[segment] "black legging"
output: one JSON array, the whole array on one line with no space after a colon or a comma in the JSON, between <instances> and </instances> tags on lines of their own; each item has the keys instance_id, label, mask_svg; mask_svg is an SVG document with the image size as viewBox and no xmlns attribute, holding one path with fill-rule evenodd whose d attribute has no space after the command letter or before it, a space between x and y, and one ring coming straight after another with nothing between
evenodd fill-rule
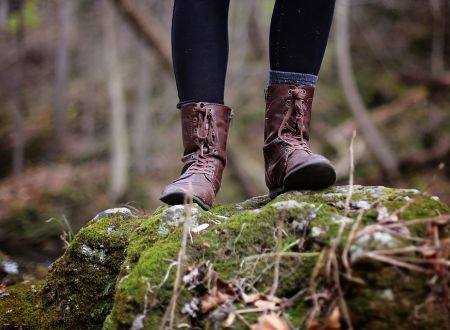
<instances>
[{"instance_id":1,"label":"black legging","mask_svg":"<svg viewBox=\"0 0 450 330\"><path fill-rule=\"evenodd\" d=\"M175 75L180 102L179 106L184 103L203 101L223 104L225 79L228 57L228 16L229 0L175 0L172 25L172 49ZM321 65L330 29L335 4L335 0L276 0L270 28L270 70L317 75Z\"/></svg>"}]
</instances>

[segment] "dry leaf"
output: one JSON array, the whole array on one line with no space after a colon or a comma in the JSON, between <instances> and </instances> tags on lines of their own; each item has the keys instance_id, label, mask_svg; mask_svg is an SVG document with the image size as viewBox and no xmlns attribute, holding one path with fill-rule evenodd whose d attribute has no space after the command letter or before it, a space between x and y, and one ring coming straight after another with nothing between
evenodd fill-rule
<instances>
[{"instance_id":1,"label":"dry leaf","mask_svg":"<svg viewBox=\"0 0 450 330\"><path fill-rule=\"evenodd\" d=\"M340 312L338 307L335 307L332 312L329 316L325 323L325 325L324 330L337 330L341 329L340 320Z\"/></svg>"},{"instance_id":2,"label":"dry leaf","mask_svg":"<svg viewBox=\"0 0 450 330\"><path fill-rule=\"evenodd\" d=\"M202 224L196 227L192 228L191 232L192 231L194 233L199 233L204 230L208 228L209 226L209 224L207 223L203 223L205 224Z\"/></svg>"},{"instance_id":3,"label":"dry leaf","mask_svg":"<svg viewBox=\"0 0 450 330\"><path fill-rule=\"evenodd\" d=\"M286 320L283 316L279 316L273 313L269 314L264 314L259 317L257 323L251 325L250 329L253 330L289 330L289 326Z\"/></svg>"},{"instance_id":4,"label":"dry leaf","mask_svg":"<svg viewBox=\"0 0 450 330\"><path fill-rule=\"evenodd\" d=\"M7 291L7 290L5 285L0 283L0 298L6 296L10 295L9 294Z\"/></svg>"},{"instance_id":5,"label":"dry leaf","mask_svg":"<svg viewBox=\"0 0 450 330\"><path fill-rule=\"evenodd\" d=\"M183 276L182 280L188 289L192 289L203 283L207 282L208 280L216 277L215 271L210 268L210 264L209 261L199 266L189 266L187 273Z\"/></svg>"},{"instance_id":6,"label":"dry leaf","mask_svg":"<svg viewBox=\"0 0 450 330\"><path fill-rule=\"evenodd\" d=\"M376 221L381 222L389 218L389 213L387 209L383 204L379 203L376 206L377 216Z\"/></svg>"},{"instance_id":7,"label":"dry leaf","mask_svg":"<svg viewBox=\"0 0 450 330\"><path fill-rule=\"evenodd\" d=\"M254 306L258 308L270 310L274 310L277 309L277 304L273 301L265 300L261 300L261 299L254 302Z\"/></svg>"},{"instance_id":8,"label":"dry leaf","mask_svg":"<svg viewBox=\"0 0 450 330\"><path fill-rule=\"evenodd\" d=\"M236 318L236 314L234 313L230 313L226 319L222 322L222 326L225 328L228 328L232 326Z\"/></svg>"},{"instance_id":9,"label":"dry leaf","mask_svg":"<svg viewBox=\"0 0 450 330\"><path fill-rule=\"evenodd\" d=\"M209 294L202 296L200 299L200 312L204 314L218 306L218 304L217 297L214 295Z\"/></svg>"},{"instance_id":10,"label":"dry leaf","mask_svg":"<svg viewBox=\"0 0 450 330\"><path fill-rule=\"evenodd\" d=\"M250 294L248 295L244 293L241 293L242 301L247 304L252 304L256 301L260 299L261 295L259 294Z\"/></svg>"},{"instance_id":11,"label":"dry leaf","mask_svg":"<svg viewBox=\"0 0 450 330\"><path fill-rule=\"evenodd\" d=\"M317 320L312 320L308 321L306 330L339 330L341 329L340 318L340 312L338 307L335 307L325 322L325 323L322 327L320 324Z\"/></svg>"},{"instance_id":12,"label":"dry leaf","mask_svg":"<svg viewBox=\"0 0 450 330\"><path fill-rule=\"evenodd\" d=\"M320 330L320 324L315 320L311 320L307 322L307 328L305 329L310 330Z\"/></svg>"},{"instance_id":13,"label":"dry leaf","mask_svg":"<svg viewBox=\"0 0 450 330\"><path fill-rule=\"evenodd\" d=\"M219 305L221 305L236 298L236 294L231 285L223 281L219 278L216 278L215 284L213 288L209 292L209 293L200 298L200 309L202 313L206 313Z\"/></svg>"}]
</instances>

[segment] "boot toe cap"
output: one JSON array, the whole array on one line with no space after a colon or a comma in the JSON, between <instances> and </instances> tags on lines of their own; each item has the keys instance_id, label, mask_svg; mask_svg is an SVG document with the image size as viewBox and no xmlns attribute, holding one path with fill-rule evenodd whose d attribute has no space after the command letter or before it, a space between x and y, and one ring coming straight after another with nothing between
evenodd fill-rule
<instances>
[{"instance_id":1,"label":"boot toe cap","mask_svg":"<svg viewBox=\"0 0 450 330\"><path fill-rule=\"evenodd\" d=\"M186 180L182 180L171 184L164 189L161 195L160 200L167 204L172 205L184 204L187 200L187 195L192 195L193 202L198 204L205 209L209 209L212 205L214 201L215 195L214 190L212 186L209 182L201 182L192 180L188 181Z\"/></svg>"}]
</instances>

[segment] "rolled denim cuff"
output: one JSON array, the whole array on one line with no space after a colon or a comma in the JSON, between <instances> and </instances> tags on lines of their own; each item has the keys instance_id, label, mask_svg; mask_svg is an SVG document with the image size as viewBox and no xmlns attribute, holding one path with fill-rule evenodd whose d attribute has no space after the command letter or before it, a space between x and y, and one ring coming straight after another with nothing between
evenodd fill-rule
<instances>
[{"instance_id":1,"label":"rolled denim cuff","mask_svg":"<svg viewBox=\"0 0 450 330\"><path fill-rule=\"evenodd\" d=\"M288 72L280 71L270 70L269 75L269 84L288 84L307 85L315 87L317 80L317 76L312 74L292 72Z\"/></svg>"}]
</instances>

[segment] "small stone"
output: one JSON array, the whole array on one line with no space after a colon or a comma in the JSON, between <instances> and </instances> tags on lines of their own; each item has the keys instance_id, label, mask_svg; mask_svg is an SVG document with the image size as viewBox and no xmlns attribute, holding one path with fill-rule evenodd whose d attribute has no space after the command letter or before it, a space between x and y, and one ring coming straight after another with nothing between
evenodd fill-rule
<instances>
[{"instance_id":1,"label":"small stone","mask_svg":"<svg viewBox=\"0 0 450 330\"><path fill-rule=\"evenodd\" d=\"M17 263L13 261L5 261L1 263L3 270L8 274L13 275L17 275L19 272Z\"/></svg>"},{"instance_id":2,"label":"small stone","mask_svg":"<svg viewBox=\"0 0 450 330\"><path fill-rule=\"evenodd\" d=\"M91 256L95 253L94 252L92 248L84 244L81 247L81 251L84 255Z\"/></svg>"},{"instance_id":3,"label":"small stone","mask_svg":"<svg viewBox=\"0 0 450 330\"><path fill-rule=\"evenodd\" d=\"M398 189L402 192L411 194L415 195L420 194L420 191L416 189Z\"/></svg>"},{"instance_id":4,"label":"small stone","mask_svg":"<svg viewBox=\"0 0 450 330\"><path fill-rule=\"evenodd\" d=\"M314 237L315 238L323 235L324 233L324 231L319 227L315 226L311 228L311 237Z\"/></svg>"},{"instance_id":5,"label":"small stone","mask_svg":"<svg viewBox=\"0 0 450 330\"><path fill-rule=\"evenodd\" d=\"M353 222L354 220L350 218L344 216L338 215L333 215L331 219L333 223L338 224L343 224L341 223L349 224Z\"/></svg>"},{"instance_id":6,"label":"small stone","mask_svg":"<svg viewBox=\"0 0 450 330\"><path fill-rule=\"evenodd\" d=\"M386 289L379 292L379 297L385 300L392 301L395 299L394 294L391 289Z\"/></svg>"},{"instance_id":7,"label":"small stone","mask_svg":"<svg viewBox=\"0 0 450 330\"><path fill-rule=\"evenodd\" d=\"M97 214L91 221L91 222L95 222L103 218L107 217L112 214L119 214L123 215L127 217L132 217L133 215L131 211L127 208L126 207L123 207L119 208L114 208L105 210Z\"/></svg>"},{"instance_id":8,"label":"small stone","mask_svg":"<svg viewBox=\"0 0 450 330\"><path fill-rule=\"evenodd\" d=\"M116 226L112 225L107 228L107 233L110 234L111 234L117 231L117 230Z\"/></svg>"},{"instance_id":9,"label":"small stone","mask_svg":"<svg viewBox=\"0 0 450 330\"><path fill-rule=\"evenodd\" d=\"M194 318L197 317L197 313L200 309L199 307L200 303L199 299L195 297L190 301L191 302L185 304L182 308L181 313L183 314L187 314Z\"/></svg>"},{"instance_id":10,"label":"small stone","mask_svg":"<svg viewBox=\"0 0 450 330\"><path fill-rule=\"evenodd\" d=\"M92 248L85 244L84 243L81 247L81 253L89 257L91 257L99 259L100 262L104 262L106 258L105 251L102 249L99 250L95 249ZM94 265L94 268L98 267L96 266L98 265Z\"/></svg>"},{"instance_id":11,"label":"small stone","mask_svg":"<svg viewBox=\"0 0 450 330\"><path fill-rule=\"evenodd\" d=\"M360 201L351 201L350 203L350 207L353 209L358 209L369 210L371 207L371 203L367 201L363 200L358 200Z\"/></svg>"},{"instance_id":12,"label":"small stone","mask_svg":"<svg viewBox=\"0 0 450 330\"><path fill-rule=\"evenodd\" d=\"M162 236L163 235L167 235L169 232L168 226L178 227L180 224L184 223L186 217L185 215L186 209L186 205L175 205L166 209L161 216L161 223L158 230L158 235ZM190 223L191 228L197 226L197 220L199 216L199 211L195 205L191 206L191 225Z\"/></svg>"},{"instance_id":13,"label":"small stone","mask_svg":"<svg viewBox=\"0 0 450 330\"><path fill-rule=\"evenodd\" d=\"M277 202L271 205L273 207L279 209L290 209L304 207L305 205L309 205L309 204L301 202L298 202L294 200L290 200L286 201L283 201Z\"/></svg>"},{"instance_id":14,"label":"small stone","mask_svg":"<svg viewBox=\"0 0 450 330\"><path fill-rule=\"evenodd\" d=\"M186 215L185 213L187 208L183 205L175 205L166 209L162 215L161 214L161 219L165 224L176 227L185 222ZM196 206L191 206L191 225L195 225L199 216L199 211Z\"/></svg>"},{"instance_id":15,"label":"small stone","mask_svg":"<svg viewBox=\"0 0 450 330\"><path fill-rule=\"evenodd\" d=\"M400 240L396 238L389 233L384 232L380 231L375 232L366 234L362 236L352 245L350 249L351 255L351 261L353 262L362 257L367 252L378 250L385 250L402 247L404 243Z\"/></svg>"},{"instance_id":16,"label":"small stone","mask_svg":"<svg viewBox=\"0 0 450 330\"><path fill-rule=\"evenodd\" d=\"M432 196L431 199L437 201L439 201L441 199L437 196Z\"/></svg>"},{"instance_id":17,"label":"small stone","mask_svg":"<svg viewBox=\"0 0 450 330\"><path fill-rule=\"evenodd\" d=\"M295 232L299 233L303 233L308 227L309 223L309 221L303 220L299 222L294 220L292 224L292 226Z\"/></svg>"},{"instance_id":18,"label":"small stone","mask_svg":"<svg viewBox=\"0 0 450 330\"><path fill-rule=\"evenodd\" d=\"M336 202L329 202L328 205L332 206L339 209L344 209L345 207L345 205L343 201L338 201Z\"/></svg>"},{"instance_id":19,"label":"small stone","mask_svg":"<svg viewBox=\"0 0 450 330\"><path fill-rule=\"evenodd\" d=\"M324 200L329 201L333 201L333 200L345 198L345 195L341 193L332 192L330 193L326 193L321 196Z\"/></svg>"}]
</instances>

